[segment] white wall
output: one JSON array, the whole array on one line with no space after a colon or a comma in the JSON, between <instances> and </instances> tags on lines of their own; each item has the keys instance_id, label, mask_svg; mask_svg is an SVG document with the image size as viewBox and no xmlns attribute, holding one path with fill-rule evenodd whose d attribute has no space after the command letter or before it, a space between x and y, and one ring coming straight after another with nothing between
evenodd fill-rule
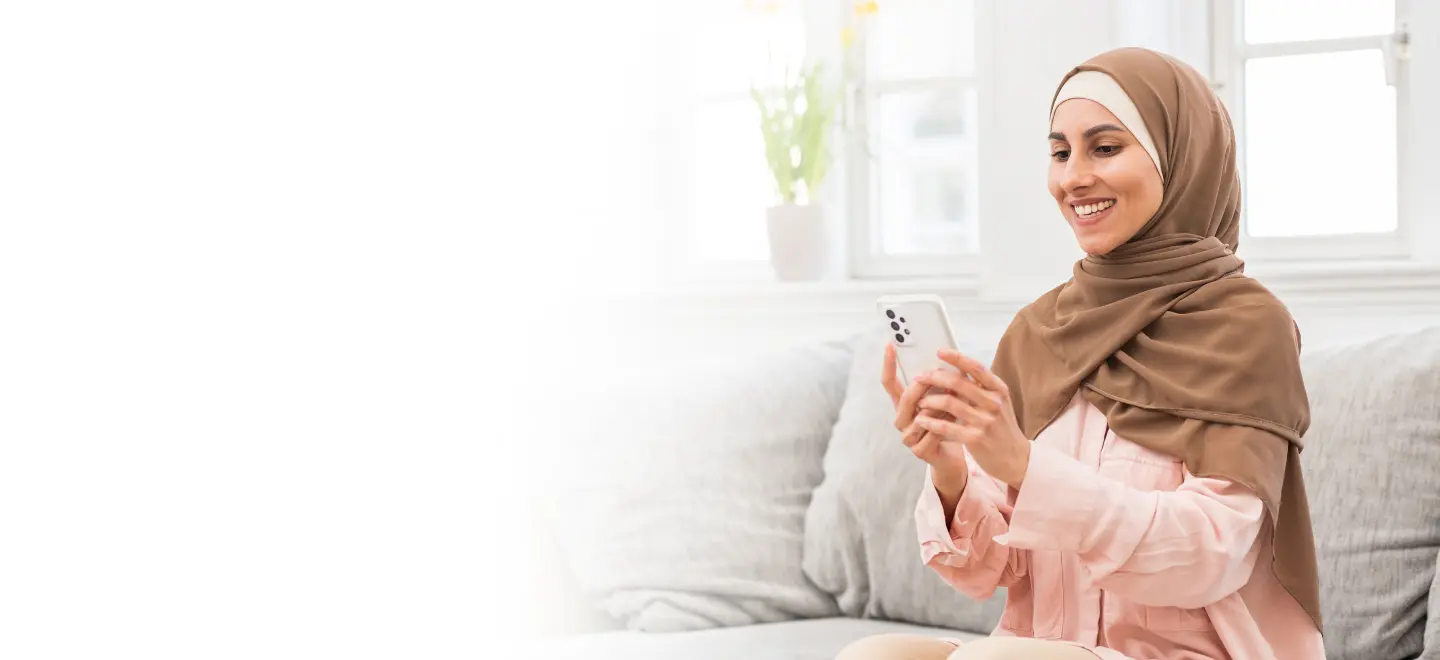
<instances>
[{"instance_id":1,"label":"white wall","mask_svg":"<svg viewBox=\"0 0 1440 660\"><path fill-rule=\"evenodd\" d=\"M1019 40L1016 35L983 29L977 30L977 70L979 77L979 151L985 161L979 172L981 217L1006 219L981 223L980 245L985 254L1026 254L1025 260L983 259L981 291L985 298L1016 300L1033 298L1068 277L1070 266L1081 254L1068 232L1056 231L1063 223L1052 199L1044 193L1049 106L1056 85L1070 67L1116 45L1105 3L1079 3L1060 0L1026 0L1018 2L978 2L977 25L1029 25L1032 33Z\"/></svg>"},{"instance_id":2,"label":"white wall","mask_svg":"<svg viewBox=\"0 0 1440 660\"><path fill-rule=\"evenodd\" d=\"M1411 112L1409 116L1408 141L1400 146L1404 165L1402 169L1407 185L1402 186L1401 211L1421 220L1414 223L1409 242L1417 257L1440 264L1440 196L1436 196L1434 183L1440 174L1435 155L1440 139L1440 124L1432 113ZM1406 84L1411 108L1440 108L1440 38L1440 3L1428 0L1408 0L1412 34Z\"/></svg>"}]
</instances>

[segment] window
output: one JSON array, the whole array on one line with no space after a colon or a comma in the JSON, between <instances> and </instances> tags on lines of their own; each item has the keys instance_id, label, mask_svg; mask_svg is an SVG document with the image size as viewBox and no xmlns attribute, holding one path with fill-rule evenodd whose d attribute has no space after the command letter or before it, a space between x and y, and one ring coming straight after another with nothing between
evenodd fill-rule
<instances>
[{"instance_id":1,"label":"window","mask_svg":"<svg viewBox=\"0 0 1440 660\"><path fill-rule=\"evenodd\" d=\"M920 275L950 275L972 272L973 261L955 257L977 252L979 234L976 143L978 116L975 79L974 16L973 0L890 0L868 21L851 55L859 64L853 89L854 119L849 129L847 210L851 226L851 267L857 276Z\"/></svg>"},{"instance_id":2,"label":"window","mask_svg":"<svg viewBox=\"0 0 1440 660\"><path fill-rule=\"evenodd\" d=\"M1243 218L1249 253L1266 258L1387 257L1404 255L1399 166L1406 131L1405 0L1215 0L1214 33L1214 79L1235 120L1245 195Z\"/></svg>"},{"instance_id":3,"label":"window","mask_svg":"<svg viewBox=\"0 0 1440 660\"><path fill-rule=\"evenodd\" d=\"M670 269L683 275L720 271L727 274L738 265L760 263L768 257L764 210L773 203L773 180L766 167L758 113L749 93L751 83L777 79L805 58L807 19L803 2L796 0L703 0L659 4L662 43L658 84L666 105L660 109L662 122L660 178L669 239Z\"/></svg>"},{"instance_id":4,"label":"window","mask_svg":"<svg viewBox=\"0 0 1440 660\"><path fill-rule=\"evenodd\" d=\"M975 97L972 0L703 0L660 4L659 86L662 90L660 184L667 221L671 272L682 275L766 275L768 248L764 210L774 202L774 185L765 163L758 113L748 91L752 82L776 81L806 61L824 61L838 70L843 60L850 73L846 98L848 125L836 125L836 148L820 200L832 216L849 227L849 271L857 276L952 274L958 270L956 256L976 252L978 232L975 151L976 101Z\"/></svg>"},{"instance_id":5,"label":"window","mask_svg":"<svg viewBox=\"0 0 1440 660\"><path fill-rule=\"evenodd\" d=\"M1410 62L1407 22L1417 34L1431 32L1429 14L1408 12L1419 0L1210 0L1205 3L1120 2L1101 12L1086 4L1060 3L1037 22L1029 6L957 0L697 0L658 3L657 99L661 121L658 174L669 271L682 277L770 279L766 209L776 201L749 86L813 61L845 67L844 120L835 127L834 158L819 197L833 229L845 231L843 263L850 278L931 277L971 280L1000 295L1020 295L1073 253L1067 236L1030 236L1054 227L1049 200L1040 198L1039 167L1007 146L989 154L978 154L979 109L984 107L988 145L1021 145L1060 71L1099 51L1136 41L1178 54L1210 73L1235 122L1244 190L1244 255L1255 262L1435 258L1434 204L1419 189L1435 176L1424 156L1437 134L1419 119L1433 115L1435 56L1417 43ZM982 174L992 201L1012 195L1015 212L1006 217L979 218ZM1039 48L1046 40L1063 42L1063 49ZM976 60L1002 63L977 72Z\"/></svg>"}]
</instances>

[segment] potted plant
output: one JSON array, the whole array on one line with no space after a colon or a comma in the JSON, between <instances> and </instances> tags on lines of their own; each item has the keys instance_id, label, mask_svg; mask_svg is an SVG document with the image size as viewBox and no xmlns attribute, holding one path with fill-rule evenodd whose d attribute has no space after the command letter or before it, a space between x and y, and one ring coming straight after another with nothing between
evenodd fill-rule
<instances>
[{"instance_id":1,"label":"potted plant","mask_svg":"<svg viewBox=\"0 0 1440 660\"><path fill-rule=\"evenodd\" d=\"M775 184L776 204L767 209L767 227L772 265L779 280L815 280L824 277L827 262L836 252L828 232L824 210L818 202L819 191L831 164L836 119L845 122L843 97L849 68L855 65L850 56L851 47L868 22L878 11L878 3L873 0L855 0L851 18L841 33L841 74L833 85L828 82L824 66L818 62L799 67L792 75L788 70L777 86L761 88L752 84L750 94L758 109L766 162ZM774 13L779 0L756 2L763 11Z\"/></svg>"},{"instance_id":2,"label":"potted plant","mask_svg":"<svg viewBox=\"0 0 1440 660\"><path fill-rule=\"evenodd\" d=\"M816 63L800 68L793 76L787 75L779 89L763 91L752 86L750 93L759 110L767 166L774 180L777 204L767 209L767 226L771 259L777 278L783 280L813 280L823 278L827 261L833 252L828 237L823 209L817 202L817 195L828 169L832 153L833 125L838 104L837 97L825 83L823 65Z\"/></svg>"}]
</instances>

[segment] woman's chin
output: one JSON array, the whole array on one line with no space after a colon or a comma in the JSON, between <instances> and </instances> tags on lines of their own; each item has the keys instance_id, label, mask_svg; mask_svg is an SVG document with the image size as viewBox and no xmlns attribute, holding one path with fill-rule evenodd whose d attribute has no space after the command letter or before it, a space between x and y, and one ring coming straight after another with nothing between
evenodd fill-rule
<instances>
[{"instance_id":1,"label":"woman's chin","mask_svg":"<svg viewBox=\"0 0 1440 660\"><path fill-rule=\"evenodd\" d=\"M1109 253L1120 244L1105 232L1087 232L1082 229L1076 232L1076 238L1080 248L1089 256L1099 256Z\"/></svg>"},{"instance_id":2,"label":"woman's chin","mask_svg":"<svg viewBox=\"0 0 1440 660\"><path fill-rule=\"evenodd\" d=\"M1077 217L1068 213L1065 214L1067 222L1072 230L1079 246L1087 255L1096 256L1107 254L1126 241L1129 237L1122 237L1118 228L1126 224L1127 217L1112 217L1111 209L1101 213L1097 219L1089 222L1083 222Z\"/></svg>"}]
</instances>

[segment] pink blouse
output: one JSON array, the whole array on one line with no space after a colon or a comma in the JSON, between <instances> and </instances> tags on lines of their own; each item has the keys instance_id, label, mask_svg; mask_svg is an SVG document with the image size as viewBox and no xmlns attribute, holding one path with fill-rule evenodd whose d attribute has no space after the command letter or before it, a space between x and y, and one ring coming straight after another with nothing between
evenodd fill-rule
<instances>
[{"instance_id":1,"label":"pink blouse","mask_svg":"<svg viewBox=\"0 0 1440 660\"><path fill-rule=\"evenodd\" d=\"M1192 477L1181 462L1115 436L1101 412L1078 395L1067 410L1037 437L1022 487L1018 492L982 472L972 460L970 478L948 527L929 473L915 513L923 561L956 589L975 599L986 599L1001 585L1009 590L1003 618L992 634L1068 641L1091 649L1104 660L1207 659L1267 660L1324 660L1321 636L1308 615L1278 581L1272 570L1271 531L1262 503L1252 491L1222 479Z\"/></svg>"}]
</instances>

